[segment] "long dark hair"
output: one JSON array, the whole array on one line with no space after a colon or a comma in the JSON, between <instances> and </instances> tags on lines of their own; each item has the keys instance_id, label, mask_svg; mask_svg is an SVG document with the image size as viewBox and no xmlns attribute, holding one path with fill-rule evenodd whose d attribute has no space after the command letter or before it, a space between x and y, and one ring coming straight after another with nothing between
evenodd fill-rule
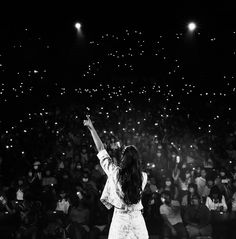
<instances>
[{"instance_id":1,"label":"long dark hair","mask_svg":"<svg viewBox=\"0 0 236 239\"><path fill-rule=\"evenodd\" d=\"M198 189L196 184L195 183L191 183L188 185L188 189L187 200L189 206L191 203L192 198L195 197L199 198ZM192 196L191 193L189 191L190 188L193 188L194 190L194 192Z\"/></svg>"},{"instance_id":2,"label":"long dark hair","mask_svg":"<svg viewBox=\"0 0 236 239\"><path fill-rule=\"evenodd\" d=\"M218 195L219 202L223 201L222 200L222 197L223 195L220 190L218 186L215 185L211 188L209 196L213 201L213 195L216 194Z\"/></svg>"},{"instance_id":3,"label":"long dark hair","mask_svg":"<svg viewBox=\"0 0 236 239\"><path fill-rule=\"evenodd\" d=\"M125 148L122 153L120 165L120 169L118 179L119 183L120 182L122 190L124 194L124 199L123 197L124 202L128 205L135 204L139 202L141 198L142 186L142 173L140 156L136 147L132 145L126 147Z\"/></svg>"}]
</instances>

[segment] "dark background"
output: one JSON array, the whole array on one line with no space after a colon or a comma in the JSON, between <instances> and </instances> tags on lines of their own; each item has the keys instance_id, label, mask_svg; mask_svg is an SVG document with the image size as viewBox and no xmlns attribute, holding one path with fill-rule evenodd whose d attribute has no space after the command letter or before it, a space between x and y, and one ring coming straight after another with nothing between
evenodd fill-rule
<instances>
[{"instance_id":1,"label":"dark background","mask_svg":"<svg viewBox=\"0 0 236 239\"><path fill-rule=\"evenodd\" d=\"M37 33L53 46L50 55L45 56L33 49L28 48L29 56L24 60L31 62L32 53L38 56L39 64L49 64L55 71L54 77L63 82L71 84L78 83L79 75L83 70L93 55L88 46L89 40L95 40L104 33L117 33L125 29L137 29L143 31L146 39L154 40L162 33L171 35L175 32L181 32L187 34L186 24L190 21L195 21L198 25L198 30L203 35L202 39L189 39L190 37L186 35L186 41L184 41L178 46L167 42L167 49L177 51L176 54L182 57L186 72L190 77L200 79L202 75L210 75L208 81L216 79L222 73L222 69L227 69L230 73L232 63L231 59L223 59L228 50L233 48L234 41L230 42L227 36L231 30L235 29L236 20L235 13L235 7L230 4L208 4L199 2L182 4L151 2L133 3L125 4L114 2L107 4L88 2L84 3L79 1L73 2L68 1L60 4L43 3L19 4L12 3L12 5L1 9L1 43L8 44L14 37L18 37L24 27L37 29ZM211 49L203 37L216 36L218 41L216 47ZM78 21L82 23L83 39L78 37L73 25ZM150 65L152 61L143 61L142 67L148 67L144 74L150 70ZM15 62L16 66L25 63L21 60ZM43 57L43 62L39 57ZM79 84L84 84L80 80ZM57 71L59 67L61 72ZM210 84L213 82L206 82Z\"/></svg>"},{"instance_id":2,"label":"dark background","mask_svg":"<svg viewBox=\"0 0 236 239\"><path fill-rule=\"evenodd\" d=\"M208 4L199 2L180 4L174 4L170 2L147 2L126 4L118 2L111 2L107 4L88 2L74 2L52 3L39 1L28 4L10 2L6 7L1 7L0 22L0 50L4 55L6 71L1 77L1 82L6 82L11 88L17 83L16 72L36 68L47 69L48 80L34 82L37 88L32 97L19 100L10 97L8 104L1 105L5 117L11 118L41 107L48 103L41 97L41 93L45 91L54 92L54 83L57 82L62 87L72 88L97 86L101 82L109 82L113 78L134 78L138 80L158 79L158 83L171 83L174 88L180 88L184 83L196 84L205 91L214 89L218 90L222 89L222 79L225 74L229 75L235 73L235 60L231 50L236 49L236 40L232 33L236 28L236 21L235 8L233 4ZM142 58L134 59L135 70L132 74L125 72L116 73L108 62L105 62L101 71L95 79L85 80L81 77L89 62L95 58L102 57L106 49L102 47L96 50L91 49L89 42L101 38L101 34L108 33L119 35L126 29L143 31L146 42L146 54ZM178 74L171 78L166 77L169 65L165 66L162 60L151 57L151 44L159 38L160 34L166 35L162 44L166 50L168 55L182 59L180 63L185 80L181 83L178 79ZM190 35L186 24L191 21L195 21L201 36ZM79 37L74 25L78 21L82 23L83 37ZM11 47L20 40L24 45L23 49L16 50ZM172 40L176 32L184 34L181 41ZM212 45L210 38L217 37L216 43ZM46 44L50 45L50 49L46 50L42 46ZM37 37L42 38L40 42L34 43ZM127 47L120 42L119 48ZM26 35L24 28L29 29ZM106 47L110 48L109 43Z\"/></svg>"}]
</instances>

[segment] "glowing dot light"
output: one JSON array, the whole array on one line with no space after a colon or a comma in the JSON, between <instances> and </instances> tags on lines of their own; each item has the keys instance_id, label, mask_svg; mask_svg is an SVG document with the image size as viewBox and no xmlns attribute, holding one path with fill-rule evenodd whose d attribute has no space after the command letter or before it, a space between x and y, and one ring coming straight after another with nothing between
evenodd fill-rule
<instances>
[{"instance_id":1,"label":"glowing dot light","mask_svg":"<svg viewBox=\"0 0 236 239\"><path fill-rule=\"evenodd\" d=\"M194 31L196 28L196 24L194 22L190 22L188 25L188 29L191 31Z\"/></svg>"},{"instance_id":2,"label":"glowing dot light","mask_svg":"<svg viewBox=\"0 0 236 239\"><path fill-rule=\"evenodd\" d=\"M77 22L75 25L75 28L80 31L81 29L81 23Z\"/></svg>"}]
</instances>

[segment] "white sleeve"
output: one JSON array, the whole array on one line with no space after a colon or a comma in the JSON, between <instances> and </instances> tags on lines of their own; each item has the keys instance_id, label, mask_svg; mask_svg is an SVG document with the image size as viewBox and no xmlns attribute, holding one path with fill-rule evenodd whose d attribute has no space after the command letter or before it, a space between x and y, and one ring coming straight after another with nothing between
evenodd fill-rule
<instances>
[{"instance_id":1,"label":"white sleeve","mask_svg":"<svg viewBox=\"0 0 236 239\"><path fill-rule=\"evenodd\" d=\"M143 191L147 183L147 173L144 172L142 173L143 177L142 185L142 189Z\"/></svg>"},{"instance_id":2,"label":"white sleeve","mask_svg":"<svg viewBox=\"0 0 236 239\"><path fill-rule=\"evenodd\" d=\"M97 155L98 159L99 157L101 167L102 167L104 171L108 176L112 174L117 170L117 166L113 163L111 158L105 149L101 150Z\"/></svg>"},{"instance_id":3,"label":"white sleeve","mask_svg":"<svg viewBox=\"0 0 236 239\"><path fill-rule=\"evenodd\" d=\"M227 211L228 208L225 200L225 198L222 194L222 204L225 212L226 211Z\"/></svg>"},{"instance_id":4,"label":"white sleeve","mask_svg":"<svg viewBox=\"0 0 236 239\"><path fill-rule=\"evenodd\" d=\"M205 204L209 210L212 210L212 205L210 197L208 196L206 199L206 203Z\"/></svg>"}]
</instances>

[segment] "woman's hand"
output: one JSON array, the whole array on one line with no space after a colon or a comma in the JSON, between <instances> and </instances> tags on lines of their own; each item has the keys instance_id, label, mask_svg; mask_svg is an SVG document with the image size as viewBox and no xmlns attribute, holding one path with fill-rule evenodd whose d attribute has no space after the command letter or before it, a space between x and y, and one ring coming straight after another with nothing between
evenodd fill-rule
<instances>
[{"instance_id":1,"label":"woman's hand","mask_svg":"<svg viewBox=\"0 0 236 239\"><path fill-rule=\"evenodd\" d=\"M87 120L84 120L83 122L85 127L86 125L90 130L93 129L93 124L89 116L87 114L86 116Z\"/></svg>"},{"instance_id":2,"label":"woman's hand","mask_svg":"<svg viewBox=\"0 0 236 239\"><path fill-rule=\"evenodd\" d=\"M89 116L87 115L86 114L87 120L84 120L83 122L85 127L86 125L90 131L91 134L94 142L96 146L96 148L98 152L102 151L104 148L104 146L94 127L92 122Z\"/></svg>"}]
</instances>

